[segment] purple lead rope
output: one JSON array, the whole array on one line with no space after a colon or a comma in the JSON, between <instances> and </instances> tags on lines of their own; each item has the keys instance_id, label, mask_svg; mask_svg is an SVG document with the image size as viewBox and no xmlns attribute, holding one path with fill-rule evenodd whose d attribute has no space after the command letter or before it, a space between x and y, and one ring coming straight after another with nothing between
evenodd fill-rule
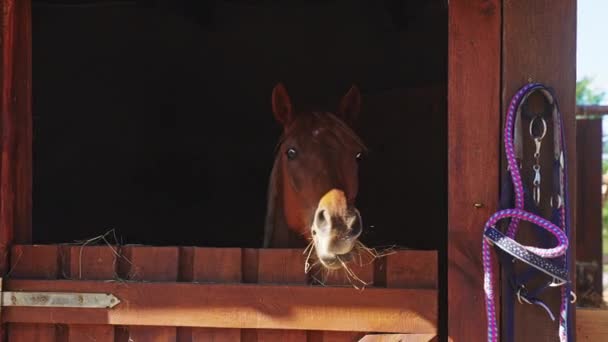
<instances>
[{"instance_id":1,"label":"purple lead rope","mask_svg":"<svg viewBox=\"0 0 608 342\"><path fill-rule=\"evenodd\" d=\"M494 227L500 220L510 218L511 220L508 226L506 236L514 240L518 230L521 220L530 222L550 232L558 241L557 247L549 248L541 248L530 246L523 246L526 250L543 258L553 258L562 257L562 262L566 263L566 254L568 250L567 221L565 208L567 204L566 197L560 211L562 228L543 218L524 210L524 189L514 146L514 129L517 111L526 94L536 89L547 89L539 83L530 83L521 88L512 99L508 108L504 133L504 143L507 161L514 189L515 198L514 202L515 208L498 211L489 218L485 225L484 229ZM487 336L489 342L499 342L495 302L495 293L493 289L494 276L492 267L491 244L487 239L483 237L482 246L482 258L484 274L484 286L487 321ZM560 322L558 335L561 342L567 342L568 328L568 320L567 313L569 293L564 285L561 290ZM565 172L563 172L560 179L562 188L565 183ZM558 120L553 124L561 126L561 117L558 111ZM563 130L561 142L563 146ZM566 152L562 145L562 153Z\"/></svg>"}]
</instances>

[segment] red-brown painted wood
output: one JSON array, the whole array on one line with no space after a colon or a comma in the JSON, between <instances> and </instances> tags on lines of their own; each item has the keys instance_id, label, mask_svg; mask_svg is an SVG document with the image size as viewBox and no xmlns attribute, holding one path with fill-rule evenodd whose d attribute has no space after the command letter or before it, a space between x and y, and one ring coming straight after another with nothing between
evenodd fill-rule
<instances>
[{"instance_id":1,"label":"red-brown painted wood","mask_svg":"<svg viewBox=\"0 0 608 342\"><path fill-rule=\"evenodd\" d=\"M584 293L591 290L601 297L602 291L602 224L602 196L601 192L602 180L602 119L586 119L576 121L577 167L578 172L577 183L577 209L576 222L577 232L576 247L577 251L576 262L582 262L584 277L578 280L578 285L584 288L577 288L577 294L580 301L584 300ZM585 265L595 263L595 269ZM587 276L593 278L588 281Z\"/></svg>"},{"instance_id":2,"label":"red-brown painted wood","mask_svg":"<svg viewBox=\"0 0 608 342\"><path fill-rule=\"evenodd\" d=\"M260 284L274 283L289 284L303 284L307 283L308 277L304 271L305 257L302 249L258 249L258 255L257 282Z\"/></svg>"},{"instance_id":3,"label":"red-brown painted wood","mask_svg":"<svg viewBox=\"0 0 608 342\"><path fill-rule=\"evenodd\" d=\"M13 245L11 253L11 266L8 275L11 278L44 279L56 279L61 277L61 251L59 247L55 245Z\"/></svg>"},{"instance_id":4,"label":"red-brown painted wood","mask_svg":"<svg viewBox=\"0 0 608 342\"><path fill-rule=\"evenodd\" d=\"M577 177L576 162L575 108L576 58L576 0L550 1L546 0L536 1L503 1L502 87L502 112L504 113L510 99L519 88L530 81L541 82L554 89L563 116L566 133L567 153L569 172L569 186L571 213L571 251L576 256L576 236L574 231L576 219L576 181ZM519 341L555 341L558 337L558 321L551 321L545 312L530 306L515 304L515 329L514 340ZM548 290L541 296L556 315L559 311L560 288ZM538 245L526 224L522 224L518 240L527 245ZM524 155L533 155L532 144L525 144ZM546 170L550 168L550 160L543 160L540 166ZM550 185L550 175L544 175L544 185ZM547 217L549 209L546 205L541 208ZM530 168L524 160L523 169ZM575 282L575 274L572 272L572 281ZM570 270L575 268L573 259ZM549 159L552 154L545 154Z\"/></svg>"},{"instance_id":5,"label":"red-brown painted wood","mask_svg":"<svg viewBox=\"0 0 608 342\"><path fill-rule=\"evenodd\" d=\"M214 283L240 283L242 280L242 264L243 254L241 249L237 248L206 248L182 247L180 253L180 278L184 281ZM178 342L218 341L237 342L241 340L241 329L201 328L178 328Z\"/></svg>"},{"instance_id":6,"label":"red-brown painted wood","mask_svg":"<svg viewBox=\"0 0 608 342\"><path fill-rule=\"evenodd\" d=\"M437 305L437 291L425 289L398 289L368 288L362 292L351 288L296 285L218 284L204 284L157 282L83 281L57 280L6 280L5 290L36 291L97 292L110 293L126 301L110 310L86 309L13 307L3 308L2 318L4 322L81 324L96 324L233 328L286 329L411 333L436 333Z\"/></svg>"},{"instance_id":7,"label":"red-brown painted wood","mask_svg":"<svg viewBox=\"0 0 608 342\"><path fill-rule=\"evenodd\" d=\"M0 74L0 140L0 272L5 273L8 267L7 252L10 245L13 241L22 242L29 242L31 238L31 166L32 162L31 75L31 0L16 1L12 0L1 0L0 4L2 8L1 27L1 40L2 46Z\"/></svg>"},{"instance_id":8,"label":"red-brown painted wood","mask_svg":"<svg viewBox=\"0 0 608 342\"><path fill-rule=\"evenodd\" d=\"M9 325L8 324L7 335L7 341L14 342L59 342L57 338L57 333L55 325L51 324L26 324L14 323Z\"/></svg>"},{"instance_id":9,"label":"red-brown painted wood","mask_svg":"<svg viewBox=\"0 0 608 342\"><path fill-rule=\"evenodd\" d=\"M437 289L438 285L437 252L433 251L397 251L395 254L387 255L385 264L386 270L386 287L393 288L420 288Z\"/></svg>"},{"instance_id":10,"label":"red-brown painted wood","mask_svg":"<svg viewBox=\"0 0 608 342\"><path fill-rule=\"evenodd\" d=\"M115 342L115 327L108 325L71 325L67 327L67 338L66 342L85 342L89 341L100 342Z\"/></svg>"},{"instance_id":11,"label":"red-brown painted wood","mask_svg":"<svg viewBox=\"0 0 608 342\"><path fill-rule=\"evenodd\" d=\"M113 246L73 246L60 246L59 251L61 258L61 264L62 274L66 279L81 280L107 280L116 278L116 267L118 260L117 252L117 247ZM114 327L109 325L86 325L72 325L66 326L62 341L73 342L86 341L113 342L115 338Z\"/></svg>"},{"instance_id":12,"label":"red-brown painted wood","mask_svg":"<svg viewBox=\"0 0 608 342\"><path fill-rule=\"evenodd\" d=\"M62 273L65 278L76 280L104 280L115 279L117 276L116 269L119 259L117 252L119 250L117 246L62 246L60 250L62 265Z\"/></svg>"},{"instance_id":13,"label":"red-brown painted wood","mask_svg":"<svg viewBox=\"0 0 608 342\"><path fill-rule=\"evenodd\" d=\"M179 257L180 253L178 247L149 247L129 246L121 249L121 252L124 256L119 264L119 274L125 279L133 281L156 282L174 282L178 280L179 262ZM158 320L155 326L138 326L138 320L128 324L128 341L173 342L177 341L177 328L165 325L163 320ZM156 294L158 296L166 296L167 292L174 291L173 286L169 285L165 292ZM129 300L132 296L125 296Z\"/></svg>"},{"instance_id":14,"label":"red-brown painted wood","mask_svg":"<svg viewBox=\"0 0 608 342\"><path fill-rule=\"evenodd\" d=\"M474 342L487 340L485 325L485 308L483 292L483 274L481 261L481 242L484 221L496 210L499 187L500 96L501 0L482 1L454 0L449 2L448 95L448 234L448 335L456 341Z\"/></svg>"}]
</instances>

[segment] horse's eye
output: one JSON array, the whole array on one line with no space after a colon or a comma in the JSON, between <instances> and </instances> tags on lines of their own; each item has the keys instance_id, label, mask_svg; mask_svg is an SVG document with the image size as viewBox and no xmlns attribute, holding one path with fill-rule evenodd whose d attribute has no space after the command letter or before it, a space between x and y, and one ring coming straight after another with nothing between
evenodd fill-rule
<instances>
[{"instance_id":1,"label":"horse's eye","mask_svg":"<svg viewBox=\"0 0 608 342\"><path fill-rule=\"evenodd\" d=\"M356 159L357 161L361 161L363 158L363 154L360 152L356 154Z\"/></svg>"},{"instance_id":2,"label":"horse's eye","mask_svg":"<svg viewBox=\"0 0 608 342\"><path fill-rule=\"evenodd\" d=\"M289 148L286 152L288 159L291 160L295 159L297 155L297 151L293 148Z\"/></svg>"}]
</instances>

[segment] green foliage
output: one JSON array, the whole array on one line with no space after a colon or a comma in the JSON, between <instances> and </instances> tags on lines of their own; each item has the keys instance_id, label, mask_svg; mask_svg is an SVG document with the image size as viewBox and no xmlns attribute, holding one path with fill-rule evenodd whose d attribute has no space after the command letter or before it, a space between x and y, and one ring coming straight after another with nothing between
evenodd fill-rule
<instances>
[{"instance_id":1,"label":"green foliage","mask_svg":"<svg viewBox=\"0 0 608 342\"><path fill-rule=\"evenodd\" d=\"M595 90L590 87L593 79L589 77L585 77L576 83L576 105L596 105L601 103L607 93Z\"/></svg>"}]
</instances>

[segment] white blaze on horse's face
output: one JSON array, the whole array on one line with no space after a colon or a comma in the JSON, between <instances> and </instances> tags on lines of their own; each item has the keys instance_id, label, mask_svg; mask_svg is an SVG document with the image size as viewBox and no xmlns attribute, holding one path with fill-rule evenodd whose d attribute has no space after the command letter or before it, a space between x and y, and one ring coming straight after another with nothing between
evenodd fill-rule
<instances>
[{"instance_id":1,"label":"white blaze on horse's face","mask_svg":"<svg viewBox=\"0 0 608 342\"><path fill-rule=\"evenodd\" d=\"M362 225L360 213L354 206L349 206L347 199L343 191L336 189L332 189L325 194L321 199L316 210L311 230L317 256L322 265L330 269L337 269L342 267L342 263L350 260L350 256L362 231Z\"/></svg>"}]
</instances>

